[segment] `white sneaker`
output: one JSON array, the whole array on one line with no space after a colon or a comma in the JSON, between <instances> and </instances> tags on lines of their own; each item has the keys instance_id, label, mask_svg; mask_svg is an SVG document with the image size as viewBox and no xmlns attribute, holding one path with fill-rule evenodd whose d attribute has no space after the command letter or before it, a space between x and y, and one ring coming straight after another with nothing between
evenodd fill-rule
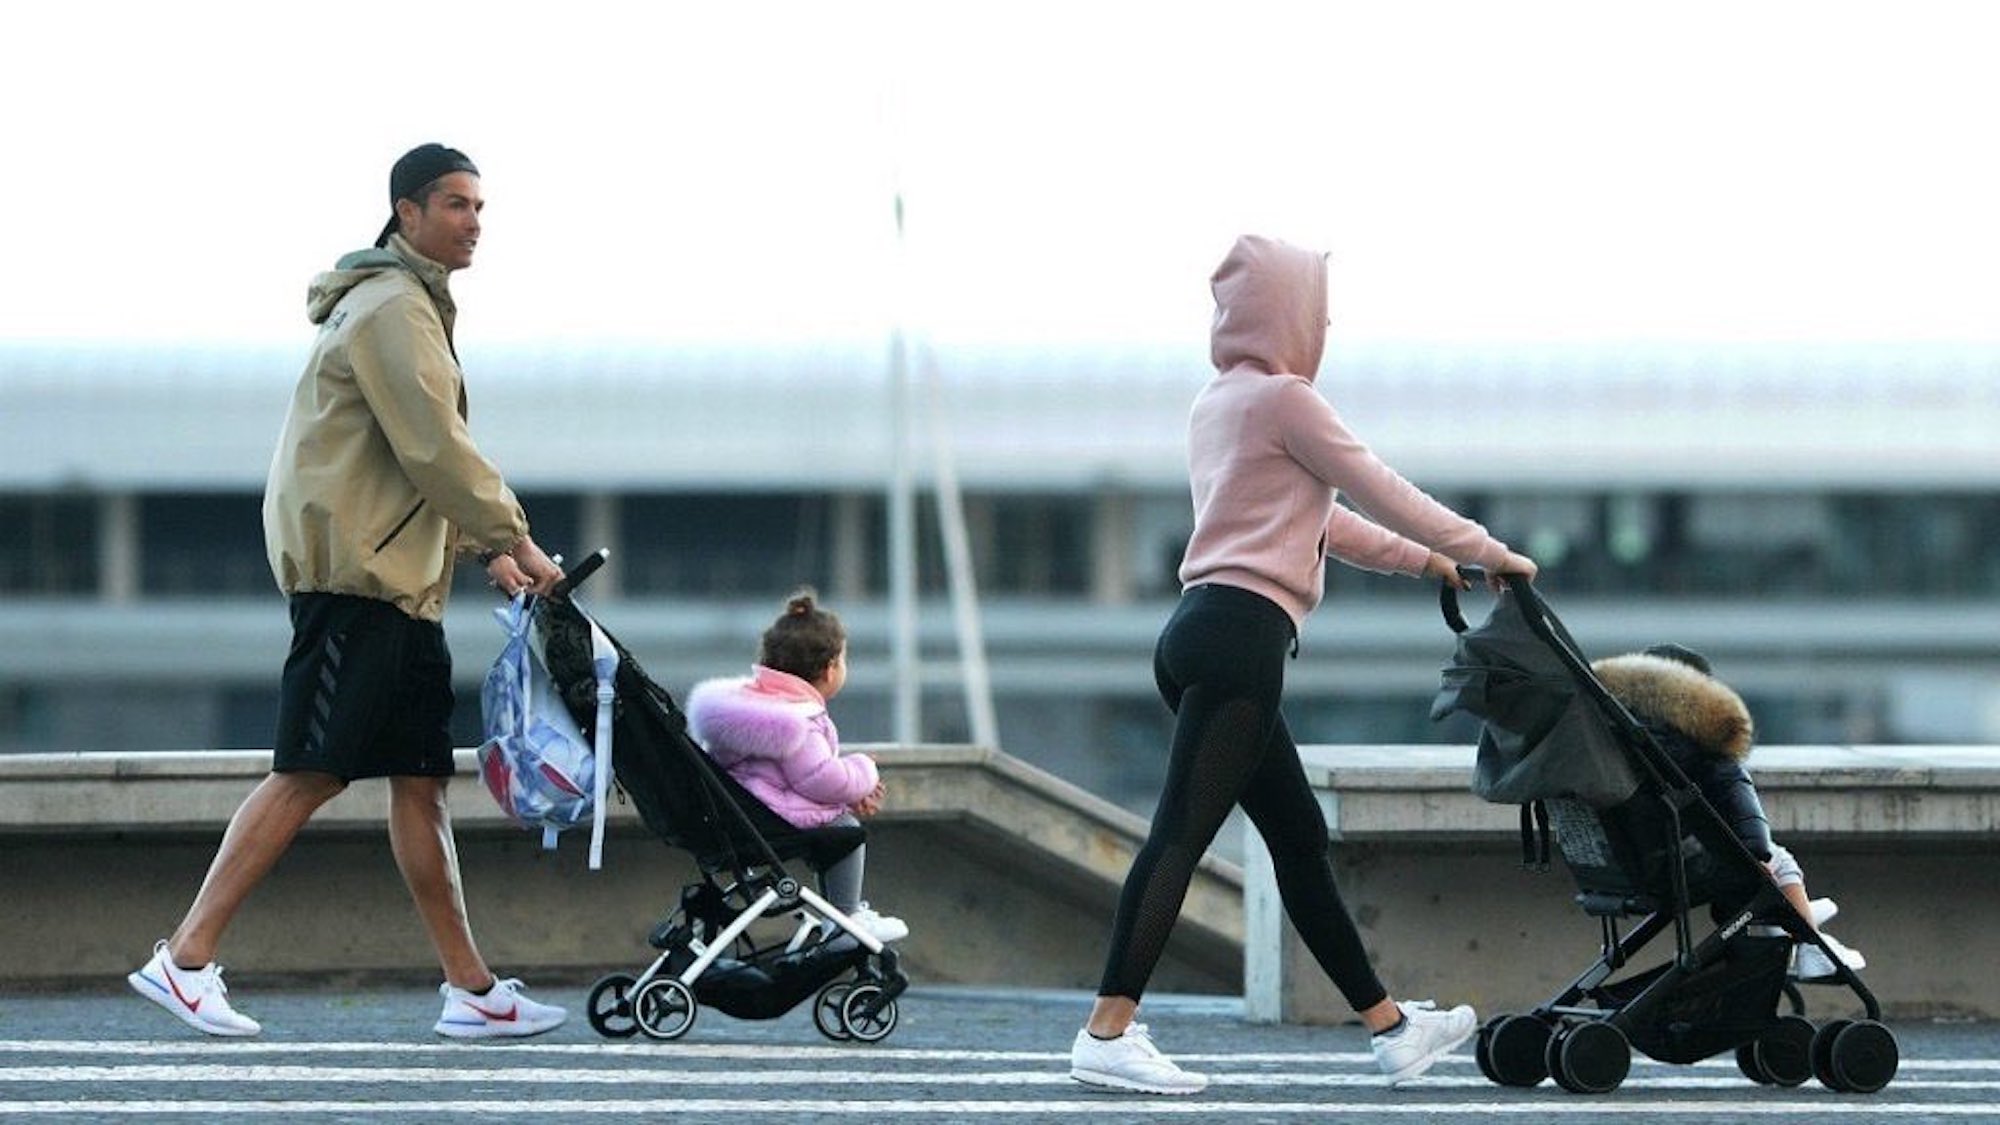
<instances>
[{"instance_id":1,"label":"white sneaker","mask_svg":"<svg viewBox=\"0 0 2000 1125\"><path fill-rule=\"evenodd\" d=\"M850 919L860 928L870 933L880 942L887 944L906 939L910 930L905 922L899 918L880 914L864 901L854 910L847 912Z\"/></svg>"},{"instance_id":2,"label":"white sneaker","mask_svg":"<svg viewBox=\"0 0 2000 1125\"><path fill-rule=\"evenodd\" d=\"M1079 1030L1073 1043L1070 1075L1074 1080L1093 1086L1123 1091L1163 1095L1189 1095L1201 1092L1207 1085L1207 1076L1183 1070L1153 1045L1145 1024L1133 1023L1116 1039L1099 1039L1085 1030Z\"/></svg>"},{"instance_id":3,"label":"white sneaker","mask_svg":"<svg viewBox=\"0 0 2000 1125\"><path fill-rule=\"evenodd\" d=\"M158 1004L190 1026L210 1035L237 1037L256 1035L261 1029L257 1021L232 1009L228 1001L221 966L212 963L197 970L181 968L173 963L165 940L157 942L152 958L140 969L128 975L127 981L136 992Z\"/></svg>"},{"instance_id":4,"label":"white sneaker","mask_svg":"<svg viewBox=\"0 0 2000 1125\"><path fill-rule=\"evenodd\" d=\"M1437 1011L1432 1001L1400 1002L1396 1003L1405 1020L1398 1031L1371 1036L1371 1046L1376 1062L1392 1085L1416 1078L1472 1035L1477 1030L1477 1017L1471 1006L1459 1005L1447 1011Z\"/></svg>"},{"instance_id":5,"label":"white sneaker","mask_svg":"<svg viewBox=\"0 0 2000 1125\"><path fill-rule=\"evenodd\" d=\"M1791 976L1802 981L1824 980L1836 976L1834 964L1818 946L1806 943L1796 944ZM1866 967L1866 959L1860 952L1844 945L1831 935L1823 932L1819 935L1845 966L1857 972Z\"/></svg>"},{"instance_id":6,"label":"white sneaker","mask_svg":"<svg viewBox=\"0 0 2000 1125\"><path fill-rule=\"evenodd\" d=\"M1822 897L1809 900L1809 905L1811 919L1816 929L1822 928L1837 915L1839 909L1837 903L1829 898Z\"/></svg>"},{"instance_id":7,"label":"white sneaker","mask_svg":"<svg viewBox=\"0 0 2000 1125\"><path fill-rule=\"evenodd\" d=\"M445 983L438 988L444 999L444 1008L433 1030L438 1034L457 1039L471 1039L532 1036L552 1029L563 1023L567 1014L563 1008L534 1001L525 997L521 980L499 979L483 996Z\"/></svg>"}]
</instances>

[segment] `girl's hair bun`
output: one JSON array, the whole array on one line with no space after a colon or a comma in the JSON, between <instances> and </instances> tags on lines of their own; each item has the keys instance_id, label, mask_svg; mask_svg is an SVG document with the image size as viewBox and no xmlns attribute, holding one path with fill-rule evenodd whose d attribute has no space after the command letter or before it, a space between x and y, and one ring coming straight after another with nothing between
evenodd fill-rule
<instances>
[{"instance_id":1,"label":"girl's hair bun","mask_svg":"<svg viewBox=\"0 0 2000 1125\"><path fill-rule=\"evenodd\" d=\"M789 599L785 608L788 615L800 616L809 615L816 610L816 593L811 587L798 589Z\"/></svg>"}]
</instances>

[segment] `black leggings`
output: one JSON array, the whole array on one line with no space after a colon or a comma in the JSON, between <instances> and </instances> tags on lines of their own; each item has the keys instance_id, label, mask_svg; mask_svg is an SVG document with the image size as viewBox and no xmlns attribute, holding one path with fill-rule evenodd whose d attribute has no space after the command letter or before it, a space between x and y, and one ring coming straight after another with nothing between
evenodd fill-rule
<instances>
[{"instance_id":1,"label":"black leggings","mask_svg":"<svg viewBox=\"0 0 2000 1125\"><path fill-rule=\"evenodd\" d=\"M1177 717L1167 778L1149 833L1124 882L1099 995L1139 999L1176 922L1195 868L1234 805L1241 805L1271 852L1280 895L1289 917L1315 958L1354 1010L1362 1011L1387 998L1334 882L1326 823L1304 774L1295 744L1279 712L1285 660L1295 637L1291 620L1274 602L1241 589L1209 585L1188 590L1159 638L1154 669L1161 696Z\"/></svg>"}]
</instances>

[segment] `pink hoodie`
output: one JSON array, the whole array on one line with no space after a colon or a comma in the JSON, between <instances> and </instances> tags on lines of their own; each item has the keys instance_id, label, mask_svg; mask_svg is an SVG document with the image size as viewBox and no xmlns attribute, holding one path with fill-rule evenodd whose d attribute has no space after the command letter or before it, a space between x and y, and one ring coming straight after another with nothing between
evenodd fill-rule
<instances>
[{"instance_id":1,"label":"pink hoodie","mask_svg":"<svg viewBox=\"0 0 2000 1125\"><path fill-rule=\"evenodd\" d=\"M1211 353L1217 373L1195 400L1190 416L1189 461L1196 522L1179 573L1184 589L1209 582L1236 587L1268 597L1300 624L1322 597L1326 555L1368 570L1420 574L1433 548L1461 563L1499 567L1509 549L1478 524L1451 511L1392 470L1349 431L1313 383L1324 351L1327 318L1327 275L1323 256L1273 239L1241 236L1211 279L1216 304ZM1343 493L1368 519L1335 502Z\"/></svg>"},{"instance_id":2,"label":"pink hoodie","mask_svg":"<svg viewBox=\"0 0 2000 1125\"><path fill-rule=\"evenodd\" d=\"M788 673L757 664L750 678L713 679L695 685L684 704L691 734L732 777L788 823L801 828L819 827L837 818L874 789L879 779L875 763L865 756L840 756L838 737L820 693L808 682Z\"/></svg>"}]
</instances>

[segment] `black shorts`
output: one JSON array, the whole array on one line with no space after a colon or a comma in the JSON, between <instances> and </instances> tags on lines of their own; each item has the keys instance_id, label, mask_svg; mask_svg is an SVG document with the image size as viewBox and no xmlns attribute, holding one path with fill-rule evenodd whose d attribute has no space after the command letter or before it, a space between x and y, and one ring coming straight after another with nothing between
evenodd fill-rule
<instances>
[{"instance_id":1,"label":"black shorts","mask_svg":"<svg viewBox=\"0 0 2000 1125\"><path fill-rule=\"evenodd\" d=\"M302 592L289 599L294 639L284 668L273 772L322 772L347 780L383 776L452 776L454 765L449 723L454 703L449 653L440 624L411 618L386 601L347 595Z\"/></svg>"}]
</instances>

